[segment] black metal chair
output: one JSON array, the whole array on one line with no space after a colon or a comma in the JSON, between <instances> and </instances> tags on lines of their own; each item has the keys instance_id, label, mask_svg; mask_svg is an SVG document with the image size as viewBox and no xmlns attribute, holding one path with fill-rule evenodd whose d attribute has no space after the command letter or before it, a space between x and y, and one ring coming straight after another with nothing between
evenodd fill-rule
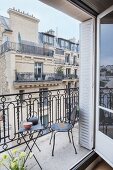
<instances>
[{"instance_id":1,"label":"black metal chair","mask_svg":"<svg viewBox=\"0 0 113 170\"><path fill-rule=\"evenodd\" d=\"M77 153L76 148L74 142L72 128L73 128L76 121L77 111L77 110L76 106L75 106L72 111L70 115L69 114L68 112L67 115L67 121L58 123L53 123L51 126L51 132L52 130L50 142L51 145L51 141L53 137L53 143L52 156L54 156L55 141L55 137L56 133L61 132L67 132L68 134L70 144L71 142L71 141L70 132L72 137L72 142L75 152L76 155Z\"/></svg>"}]
</instances>

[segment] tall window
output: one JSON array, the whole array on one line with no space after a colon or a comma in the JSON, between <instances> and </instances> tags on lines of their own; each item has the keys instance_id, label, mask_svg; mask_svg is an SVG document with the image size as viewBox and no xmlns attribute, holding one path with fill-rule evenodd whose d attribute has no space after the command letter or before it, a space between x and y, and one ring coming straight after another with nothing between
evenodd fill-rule
<instances>
[{"instance_id":1,"label":"tall window","mask_svg":"<svg viewBox=\"0 0 113 170\"><path fill-rule=\"evenodd\" d=\"M113 139L113 112L112 114L113 108L113 19L112 21L113 16L113 12L111 12L100 20L100 59L100 85L99 94L100 98L99 103L99 129L100 131L108 136Z\"/></svg>"},{"instance_id":2,"label":"tall window","mask_svg":"<svg viewBox=\"0 0 113 170\"><path fill-rule=\"evenodd\" d=\"M75 51L75 44L71 44L71 50L74 51Z\"/></svg>"},{"instance_id":3,"label":"tall window","mask_svg":"<svg viewBox=\"0 0 113 170\"><path fill-rule=\"evenodd\" d=\"M73 64L76 65L76 58L78 57L74 56L73 57Z\"/></svg>"},{"instance_id":4,"label":"tall window","mask_svg":"<svg viewBox=\"0 0 113 170\"><path fill-rule=\"evenodd\" d=\"M77 76L77 69L74 70L74 75Z\"/></svg>"},{"instance_id":5,"label":"tall window","mask_svg":"<svg viewBox=\"0 0 113 170\"><path fill-rule=\"evenodd\" d=\"M20 98L20 103L22 103L24 99L24 95L22 94L26 91L22 90L19 90Z\"/></svg>"},{"instance_id":6,"label":"tall window","mask_svg":"<svg viewBox=\"0 0 113 170\"><path fill-rule=\"evenodd\" d=\"M48 100L48 89L46 88L38 90L40 91L40 106L42 107L47 106Z\"/></svg>"},{"instance_id":7,"label":"tall window","mask_svg":"<svg viewBox=\"0 0 113 170\"><path fill-rule=\"evenodd\" d=\"M69 42L67 41L65 41L65 48L68 49L69 49Z\"/></svg>"},{"instance_id":8,"label":"tall window","mask_svg":"<svg viewBox=\"0 0 113 170\"><path fill-rule=\"evenodd\" d=\"M61 47L64 47L64 40L61 40Z\"/></svg>"},{"instance_id":9,"label":"tall window","mask_svg":"<svg viewBox=\"0 0 113 170\"><path fill-rule=\"evenodd\" d=\"M43 68L43 63L35 63L34 73L35 75L36 80L40 80L42 78Z\"/></svg>"},{"instance_id":10,"label":"tall window","mask_svg":"<svg viewBox=\"0 0 113 170\"><path fill-rule=\"evenodd\" d=\"M71 69L70 68L66 68L66 76L70 75L71 73Z\"/></svg>"},{"instance_id":11,"label":"tall window","mask_svg":"<svg viewBox=\"0 0 113 170\"><path fill-rule=\"evenodd\" d=\"M66 54L65 57L65 63L68 63L69 65L70 61L70 54Z\"/></svg>"},{"instance_id":12,"label":"tall window","mask_svg":"<svg viewBox=\"0 0 113 170\"><path fill-rule=\"evenodd\" d=\"M49 45L54 45L54 37L50 35L44 35L44 39L43 37L44 41L44 43L51 44Z\"/></svg>"}]
</instances>

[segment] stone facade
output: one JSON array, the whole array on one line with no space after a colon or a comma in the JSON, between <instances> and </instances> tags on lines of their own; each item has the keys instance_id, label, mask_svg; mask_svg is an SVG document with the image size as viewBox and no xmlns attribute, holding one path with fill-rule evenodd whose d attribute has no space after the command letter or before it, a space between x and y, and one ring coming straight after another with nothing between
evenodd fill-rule
<instances>
[{"instance_id":1,"label":"stone facade","mask_svg":"<svg viewBox=\"0 0 113 170\"><path fill-rule=\"evenodd\" d=\"M11 40L9 41L14 42L18 42L18 35L20 32L21 40L23 40L31 42L38 43L38 26L39 20L34 17L30 15L20 11L21 10L9 9L8 12L10 18L10 22L9 25L11 29L12 31L13 29L12 37L11 35Z\"/></svg>"},{"instance_id":2,"label":"stone facade","mask_svg":"<svg viewBox=\"0 0 113 170\"><path fill-rule=\"evenodd\" d=\"M66 75L69 70L69 74L74 74L79 75L79 65L75 64L79 62L79 56L78 52L73 51L64 49L64 54L58 54L55 52L58 47L50 45L44 43L42 48L39 42L38 35L38 28L39 20L32 15L27 14L18 10L12 9L8 9L9 18L1 17L0 20L0 45L1 43L0 50L0 54L1 52L0 59L0 94L13 93L18 93L21 89L24 92L36 91L43 88L49 89L60 88L66 88L70 82L71 87L75 87L75 84L78 83L78 78L74 78L68 79L57 81L58 78L53 81L53 77L51 77L52 74L56 74L57 69L62 66L63 74ZM65 61L66 54L70 56L70 61L69 63ZM41 74L41 77L36 80L35 71L37 71L37 74ZM74 55L76 57L76 61L74 64L73 62ZM23 76L23 79L19 80L19 76ZM46 77L43 79L44 75ZM27 77L26 80L24 78Z\"/></svg>"},{"instance_id":3,"label":"stone facade","mask_svg":"<svg viewBox=\"0 0 113 170\"><path fill-rule=\"evenodd\" d=\"M10 91L9 90L7 76L7 72L6 74L7 67L6 58L5 54L1 56L0 57L0 94L8 94Z\"/></svg>"}]
</instances>

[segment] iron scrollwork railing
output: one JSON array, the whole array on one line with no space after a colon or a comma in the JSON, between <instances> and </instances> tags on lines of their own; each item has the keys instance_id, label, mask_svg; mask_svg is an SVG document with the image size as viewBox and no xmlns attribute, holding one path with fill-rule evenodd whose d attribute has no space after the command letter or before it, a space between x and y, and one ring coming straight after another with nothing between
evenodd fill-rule
<instances>
[{"instance_id":1,"label":"iron scrollwork railing","mask_svg":"<svg viewBox=\"0 0 113 170\"><path fill-rule=\"evenodd\" d=\"M29 118L33 116L37 117L39 122L40 123L45 126L45 132L49 132L51 126L53 122L58 122L67 120L66 119L67 113L71 113L72 110L75 105L78 106L79 98L79 91L76 87L71 89L62 89L52 90L46 91L48 90L43 90L36 92L14 94L4 95L0 95L0 113L1 117L0 122L0 153L17 146L23 144L23 142L18 132L19 129L23 122L27 120Z\"/></svg>"},{"instance_id":2,"label":"iron scrollwork railing","mask_svg":"<svg viewBox=\"0 0 113 170\"><path fill-rule=\"evenodd\" d=\"M112 134L113 128L113 113L109 110L113 110L113 88L100 88L100 106L101 106L108 109L108 112L106 109L100 108L99 113L99 130L106 135L113 139L113 132Z\"/></svg>"},{"instance_id":3,"label":"iron scrollwork railing","mask_svg":"<svg viewBox=\"0 0 113 170\"><path fill-rule=\"evenodd\" d=\"M113 88L100 88L100 106L107 107L105 108L113 109Z\"/></svg>"}]
</instances>

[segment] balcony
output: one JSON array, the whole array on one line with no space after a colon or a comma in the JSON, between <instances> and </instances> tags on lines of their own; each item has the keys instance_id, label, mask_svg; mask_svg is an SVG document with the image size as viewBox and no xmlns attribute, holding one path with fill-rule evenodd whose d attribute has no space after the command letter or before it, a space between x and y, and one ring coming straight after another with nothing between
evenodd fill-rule
<instances>
[{"instance_id":1,"label":"balcony","mask_svg":"<svg viewBox=\"0 0 113 170\"><path fill-rule=\"evenodd\" d=\"M77 62L75 63L72 62L74 61L67 61L67 62L63 59L56 59L55 62L55 64L60 64L64 66L65 65L69 65L67 66L71 65L75 66L79 66Z\"/></svg>"},{"instance_id":2,"label":"balcony","mask_svg":"<svg viewBox=\"0 0 113 170\"><path fill-rule=\"evenodd\" d=\"M7 41L8 42L6 42L0 46L0 54L2 54L9 51L14 51L18 53L27 54L44 56L53 57L54 53L54 51L43 47L39 47L35 45L29 45L20 43L16 43Z\"/></svg>"},{"instance_id":3,"label":"balcony","mask_svg":"<svg viewBox=\"0 0 113 170\"><path fill-rule=\"evenodd\" d=\"M64 55L64 50L56 48L55 50L55 54L60 55Z\"/></svg>"},{"instance_id":4,"label":"balcony","mask_svg":"<svg viewBox=\"0 0 113 170\"><path fill-rule=\"evenodd\" d=\"M18 88L23 87L27 88L34 87L50 86L56 86L60 84L62 84L62 82L77 82L79 81L78 76L73 74L67 75L54 73L46 74L38 75L34 75L34 73L27 73L21 72L23 73L19 72L21 73L16 72L16 75L14 83L13 82L14 87L18 89Z\"/></svg>"},{"instance_id":5,"label":"balcony","mask_svg":"<svg viewBox=\"0 0 113 170\"><path fill-rule=\"evenodd\" d=\"M0 114L0 154L6 151L14 148L19 146L19 149L24 150L25 144L18 132L18 130L22 122L26 121L30 117L35 115L38 119L40 124L44 125L45 128L42 133L37 140L37 145L41 148L41 152L37 151L37 147L34 147L33 152L36 153L38 160L43 168L45 170L52 170L63 169L61 170L69 169L77 163L91 151L84 148L79 145L79 110L77 109L76 123L73 129L73 134L75 143L77 150L77 155L75 155L73 149L72 144L69 143L68 136L66 133L58 133L56 138L55 153L54 157L51 156L52 147L49 143L51 134L50 135L52 123L56 122L65 121L67 117L67 113L71 114L71 111L74 106L79 107L79 90L76 88L69 89L59 89L48 91L31 92L27 93L2 95L0 97L0 109L1 107ZM106 105L106 107L111 108L113 107L112 103L113 97L113 89L101 88L100 91L100 105ZM112 115L106 115L106 111L105 116L103 115L104 123L103 125L103 121L99 122L99 127L101 131L107 135L112 134L112 124L105 121L105 117L111 116L110 119L112 119ZM32 159L25 163L28 167L34 169L32 170L36 170L39 168L34 159ZM107 131L105 130L107 126Z\"/></svg>"},{"instance_id":6,"label":"balcony","mask_svg":"<svg viewBox=\"0 0 113 170\"><path fill-rule=\"evenodd\" d=\"M40 147L41 151L40 153L35 146L33 152L37 154L37 158L41 165L44 170L52 170L63 169L61 170L70 169L74 165L87 154L89 153L89 150L79 146L79 132L78 128L79 120L79 110L77 109L76 121L75 125L73 129L73 133L74 139L78 154L75 155L72 143L69 143L69 141L67 133L58 133L56 139L55 153L54 157L51 156L52 150L52 145L49 145L50 138L51 126L54 122L66 121L68 112L70 114L74 106L78 107L79 92L77 88L73 89L65 89L46 91L33 92L29 93L17 94L12 94L8 95L0 96L0 104L1 108L2 118L0 122L0 153L4 152L5 150L9 150L19 146L19 149L24 150L25 144L18 132L20 126L22 122L26 121L30 117L35 116L39 119L39 124L42 124L45 128L40 136L37 140L37 145ZM32 159L25 163L29 168L33 168L33 170L37 170L39 168L34 159ZM46 93L46 96L43 94ZM29 141L29 137L27 140Z\"/></svg>"},{"instance_id":7,"label":"balcony","mask_svg":"<svg viewBox=\"0 0 113 170\"><path fill-rule=\"evenodd\" d=\"M66 75L62 74L53 73L47 74L38 75L31 72L25 72L27 73L22 72L18 73L20 72L16 72L16 78L15 82L38 82L53 81L62 81L68 79L78 79L78 76L73 74Z\"/></svg>"}]
</instances>

